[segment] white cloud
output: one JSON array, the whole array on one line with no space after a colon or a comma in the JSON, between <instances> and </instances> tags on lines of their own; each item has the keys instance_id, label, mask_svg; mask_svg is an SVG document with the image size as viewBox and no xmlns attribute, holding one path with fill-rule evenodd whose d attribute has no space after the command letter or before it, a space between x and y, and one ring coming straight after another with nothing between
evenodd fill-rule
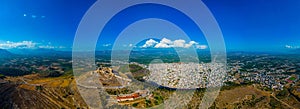
<instances>
[{"instance_id":1,"label":"white cloud","mask_svg":"<svg viewBox=\"0 0 300 109\"><path fill-rule=\"evenodd\" d=\"M173 41L169 39L165 38L164 38L158 43L154 43L157 44L153 47L156 48L169 48L173 47L178 48L189 48L194 46L199 49L205 49L208 47L205 45L198 45L200 44L194 41L191 41L187 43L188 42L182 39L175 40Z\"/></svg>"},{"instance_id":2,"label":"white cloud","mask_svg":"<svg viewBox=\"0 0 300 109\"><path fill-rule=\"evenodd\" d=\"M198 43L194 41L191 41L187 44L185 44L185 48L189 48L194 45L198 45Z\"/></svg>"},{"instance_id":3,"label":"white cloud","mask_svg":"<svg viewBox=\"0 0 300 109\"><path fill-rule=\"evenodd\" d=\"M43 45L38 47L39 48L52 49L56 48L53 46L47 45Z\"/></svg>"},{"instance_id":4,"label":"white cloud","mask_svg":"<svg viewBox=\"0 0 300 109\"><path fill-rule=\"evenodd\" d=\"M173 47L173 41L170 40L166 38L163 38L159 43L154 46L156 48L168 48Z\"/></svg>"},{"instance_id":5,"label":"white cloud","mask_svg":"<svg viewBox=\"0 0 300 109\"><path fill-rule=\"evenodd\" d=\"M129 47L132 47L133 45L134 44L129 44Z\"/></svg>"},{"instance_id":6,"label":"white cloud","mask_svg":"<svg viewBox=\"0 0 300 109\"><path fill-rule=\"evenodd\" d=\"M293 47L289 45L285 45L285 48L291 48Z\"/></svg>"},{"instance_id":7,"label":"white cloud","mask_svg":"<svg viewBox=\"0 0 300 109\"><path fill-rule=\"evenodd\" d=\"M159 42L161 43L168 44L172 44L173 43L170 39L164 38Z\"/></svg>"},{"instance_id":8,"label":"white cloud","mask_svg":"<svg viewBox=\"0 0 300 109\"><path fill-rule=\"evenodd\" d=\"M7 42L0 43L0 48L3 49L16 49L14 48L19 49L33 49L40 48L53 49L57 48L61 49L66 47L61 46L57 47L56 46L52 46L51 43L48 43L48 45L42 45L42 44L31 41L25 41L17 42L5 41Z\"/></svg>"},{"instance_id":9,"label":"white cloud","mask_svg":"<svg viewBox=\"0 0 300 109\"><path fill-rule=\"evenodd\" d=\"M207 45L196 45L196 48L201 49L207 49L208 48Z\"/></svg>"},{"instance_id":10,"label":"white cloud","mask_svg":"<svg viewBox=\"0 0 300 109\"><path fill-rule=\"evenodd\" d=\"M152 39L147 40L146 43L141 47L144 48L151 47L158 43L158 42Z\"/></svg>"},{"instance_id":11,"label":"white cloud","mask_svg":"<svg viewBox=\"0 0 300 109\"><path fill-rule=\"evenodd\" d=\"M171 48L171 46L167 44L163 43L159 43L154 46L156 48Z\"/></svg>"},{"instance_id":12,"label":"white cloud","mask_svg":"<svg viewBox=\"0 0 300 109\"><path fill-rule=\"evenodd\" d=\"M57 46L45 45L41 45L36 48L38 48L51 49L65 49L67 47L61 46Z\"/></svg>"},{"instance_id":13,"label":"white cloud","mask_svg":"<svg viewBox=\"0 0 300 109\"><path fill-rule=\"evenodd\" d=\"M0 43L0 48L4 49L17 48L33 48L38 44L31 41L27 41L17 42L13 42L7 41L4 43Z\"/></svg>"},{"instance_id":14,"label":"white cloud","mask_svg":"<svg viewBox=\"0 0 300 109\"><path fill-rule=\"evenodd\" d=\"M37 18L37 16L35 15L31 15L32 18Z\"/></svg>"},{"instance_id":15,"label":"white cloud","mask_svg":"<svg viewBox=\"0 0 300 109\"><path fill-rule=\"evenodd\" d=\"M23 16L25 17L29 16L27 17L30 17L34 19L38 18L42 18L42 19L47 17L44 15L36 15L32 14L32 15L24 13Z\"/></svg>"},{"instance_id":16,"label":"white cloud","mask_svg":"<svg viewBox=\"0 0 300 109\"><path fill-rule=\"evenodd\" d=\"M105 47L111 46L111 44L103 44L104 48Z\"/></svg>"},{"instance_id":17,"label":"white cloud","mask_svg":"<svg viewBox=\"0 0 300 109\"><path fill-rule=\"evenodd\" d=\"M285 48L292 49L296 49L300 48L299 46L287 45L285 45Z\"/></svg>"},{"instance_id":18,"label":"white cloud","mask_svg":"<svg viewBox=\"0 0 300 109\"><path fill-rule=\"evenodd\" d=\"M185 40L179 39L180 40L175 40L173 43L173 47L180 47L185 48L186 43L185 45L186 41Z\"/></svg>"}]
</instances>

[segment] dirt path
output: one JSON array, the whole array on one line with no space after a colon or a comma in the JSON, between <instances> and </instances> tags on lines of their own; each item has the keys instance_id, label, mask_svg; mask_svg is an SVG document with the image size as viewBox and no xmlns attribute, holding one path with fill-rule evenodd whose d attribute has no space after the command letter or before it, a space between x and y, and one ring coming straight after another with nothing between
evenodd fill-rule
<instances>
[{"instance_id":1,"label":"dirt path","mask_svg":"<svg viewBox=\"0 0 300 109\"><path fill-rule=\"evenodd\" d=\"M295 109L297 109L291 106L285 102L284 102L276 97L273 92L271 95L273 97L278 101L290 108Z\"/></svg>"}]
</instances>

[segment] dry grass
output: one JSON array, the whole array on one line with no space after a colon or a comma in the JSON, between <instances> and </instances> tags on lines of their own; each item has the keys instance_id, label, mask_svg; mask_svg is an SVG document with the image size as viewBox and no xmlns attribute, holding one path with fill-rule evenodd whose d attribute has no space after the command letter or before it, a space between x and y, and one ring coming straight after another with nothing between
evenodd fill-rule
<instances>
[{"instance_id":1,"label":"dry grass","mask_svg":"<svg viewBox=\"0 0 300 109\"><path fill-rule=\"evenodd\" d=\"M236 104L241 104L243 108L253 108L264 107L268 107L268 103L270 94L271 93L259 90L252 86L246 86L242 87L238 87L231 90L229 90L221 91L219 95L216 100L216 105L217 107L228 108L234 108L238 105ZM242 104L244 101L248 101L252 99L262 98L260 97L262 97L266 97L266 98L259 102L255 104L255 107L250 107L245 104Z\"/></svg>"},{"instance_id":2,"label":"dry grass","mask_svg":"<svg viewBox=\"0 0 300 109\"><path fill-rule=\"evenodd\" d=\"M6 78L10 83L5 84L1 86L1 87L5 89L9 89L9 91L4 91L0 94L2 98L10 98L14 100L13 104L21 107L28 108L33 106L37 108L45 107L48 108L87 108L87 106L84 101L81 97L77 89L74 79L71 78L73 77L66 77L46 78L42 77L35 74L31 75L29 75L17 77L12 77ZM35 85L40 85L43 87L39 90L37 90Z\"/></svg>"},{"instance_id":3,"label":"dry grass","mask_svg":"<svg viewBox=\"0 0 300 109\"><path fill-rule=\"evenodd\" d=\"M23 84L18 87L29 90L33 90L31 91L35 90L35 86L25 85L27 84Z\"/></svg>"}]
</instances>

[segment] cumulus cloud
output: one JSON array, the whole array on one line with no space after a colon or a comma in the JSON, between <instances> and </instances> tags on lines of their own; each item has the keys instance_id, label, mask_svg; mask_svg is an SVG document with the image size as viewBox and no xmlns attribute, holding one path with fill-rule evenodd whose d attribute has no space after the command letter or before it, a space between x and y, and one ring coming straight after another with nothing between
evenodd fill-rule
<instances>
[{"instance_id":1,"label":"cumulus cloud","mask_svg":"<svg viewBox=\"0 0 300 109\"><path fill-rule=\"evenodd\" d=\"M158 42L152 39L147 40L146 43L141 47L144 48L151 47L158 43Z\"/></svg>"},{"instance_id":2,"label":"cumulus cloud","mask_svg":"<svg viewBox=\"0 0 300 109\"><path fill-rule=\"evenodd\" d=\"M173 44L174 42L166 38L163 38L159 43L154 46L156 48L170 48L175 46ZM182 43L180 41L176 41L178 45L180 43Z\"/></svg>"},{"instance_id":3,"label":"cumulus cloud","mask_svg":"<svg viewBox=\"0 0 300 109\"><path fill-rule=\"evenodd\" d=\"M194 45L198 45L198 43L194 41L191 41L187 44L185 44L185 48L189 48Z\"/></svg>"},{"instance_id":4,"label":"cumulus cloud","mask_svg":"<svg viewBox=\"0 0 300 109\"><path fill-rule=\"evenodd\" d=\"M170 48L171 46L167 44L163 43L159 43L154 46L156 48Z\"/></svg>"},{"instance_id":5,"label":"cumulus cloud","mask_svg":"<svg viewBox=\"0 0 300 109\"><path fill-rule=\"evenodd\" d=\"M161 43L168 44L172 44L173 43L170 39L164 38L159 42Z\"/></svg>"},{"instance_id":6,"label":"cumulus cloud","mask_svg":"<svg viewBox=\"0 0 300 109\"><path fill-rule=\"evenodd\" d=\"M173 46L176 47L184 47L185 49L186 45L185 43L187 42L185 40L179 39L180 40L176 40L173 42Z\"/></svg>"},{"instance_id":7,"label":"cumulus cloud","mask_svg":"<svg viewBox=\"0 0 300 109\"><path fill-rule=\"evenodd\" d=\"M13 48L20 49L29 49L44 48L48 49L61 48L66 48L62 46L59 46L59 47L48 45L42 45L42 44L31 41L25 41L15 42L7 41L3 43L0 43L0 48L3 49L15 49Z\"/></svg>"},{"instance_id":8,"label":"cumulus cloud","mask_svg":"<svg viewBox=\"0 0 300 109\"><path fill-rule=\"evenodd\" d=\"M194 41L190 41L188 42L182 39L175 40L173 41L169 39L165 38L162 38L164 39L160 39L162 40L158 42L152 39L150 39L147 41L146 42L142 47L143 48L153 47L156 48L169 48L173 47L178 48L189 48L194 46L199 49L205 49L208 47L205 45L198 45L200 44Z\"/></svg>"}]
</instances>

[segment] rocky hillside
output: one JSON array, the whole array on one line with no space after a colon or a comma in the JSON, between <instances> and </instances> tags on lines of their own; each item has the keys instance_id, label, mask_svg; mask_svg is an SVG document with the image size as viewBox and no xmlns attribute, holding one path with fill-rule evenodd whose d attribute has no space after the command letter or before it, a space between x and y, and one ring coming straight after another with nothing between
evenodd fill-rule
<instances>
[{"instance_id":1,"label":"rocky hillside","mask_svg":"<svg viewBox=\"0 0 300 109\"><path fill-rule=\"evenodd\" d=\"M87 107L77 90L74 79L70 76L61 77L53 78L43 78L38 75L28 75L23 77L11 78L9 77L5 78L4 83L2 80L0 87L0 107L5 109L14 108L29 108L33 109L34 108L38 109L45 108L52 108L56 109L61 108L87 108Z\"/></svg>"}]
</instances>

